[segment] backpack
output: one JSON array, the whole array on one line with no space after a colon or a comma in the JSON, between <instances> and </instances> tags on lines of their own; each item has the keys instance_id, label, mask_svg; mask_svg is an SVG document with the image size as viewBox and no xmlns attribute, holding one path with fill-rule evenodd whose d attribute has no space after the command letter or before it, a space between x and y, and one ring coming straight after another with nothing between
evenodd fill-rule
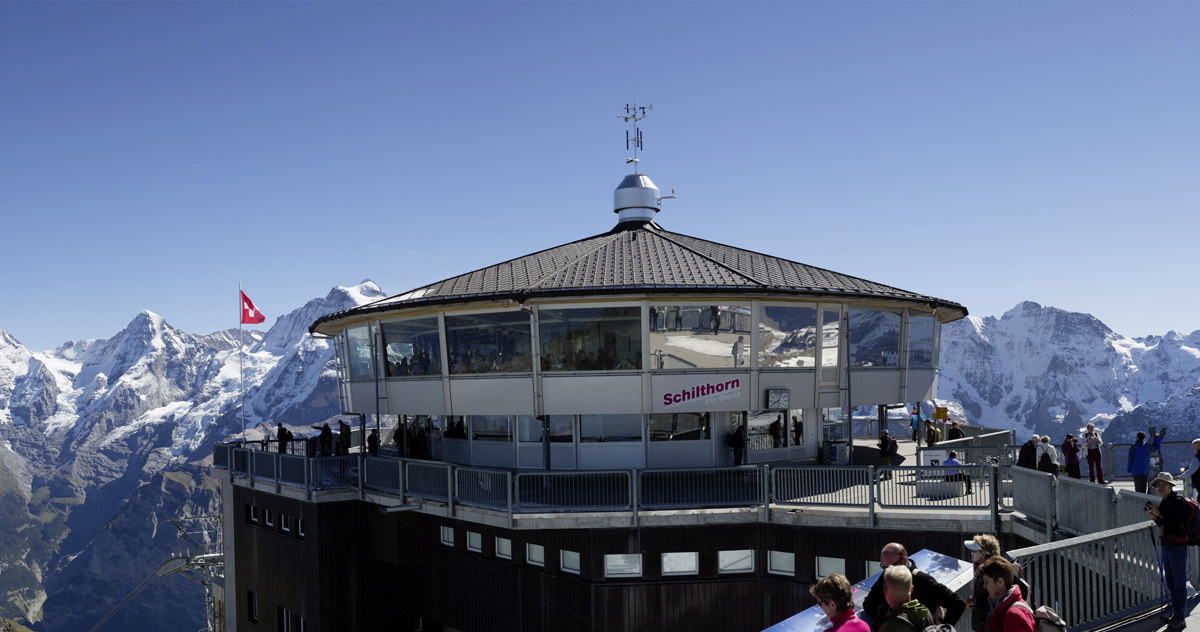
<instances>
[{"instance_id":1,"label":"backpack","mask_svg":"<svg viewBox=\"0 0 1200 632\"><path fill-rule=\"evenodd\" d=\"M1065 622L1053 609L1046 606L1039 607L1035 610L1022 600L1013 603L1011 607L1021 606L1029 610L1034 615L1034 632L1066 632L1068 628Z\"/></svg>"},{"instance_id":2,"label":"backpack","mask_svg":"<svg viewBox=\"0 0 1200 632\"><path fill-rule=\"evenodd\" d=\"M889 444L888 446L889 450L889 454L894 455L898 454L898 444L897 440L893 438L889 438Z\"/></svg>"},{"instance_id":3,"label":"backpack","mask_svg":"<svg viewBox=\"0 0 1200 632\"><path fill-rule=\"evenodd\" d=\"M1200 546L1200 507L1194 499L1189 496L1180 498L1188 505L1188 514L1186 529L1187 536L1182 539L1178 536L1166 536L1166 539L1173 544L1179 545Z\"/></svg>"},{"instance_id":4,"label":"backpack","mask_svg":"<svg viewBox=\"0 0 1200 632\"><path fill-rule=\"evenodd\" d=\"M940 428L934 427L935 437L937 442L941 442L942 440L942 432Z\"/></svg>"},{"instance_id":5,"label":"backpack","mask_svg":"<svg viewBox=\"0 0 1200 632\"><path fill-rule=\"evenodd\" d=\"M1050 457L1048 452L1043 452L1040 458L1039 463L1039 469L1048 468L1052 469L1054 466L1052 459Z\"/></svg>"}]
</instances>

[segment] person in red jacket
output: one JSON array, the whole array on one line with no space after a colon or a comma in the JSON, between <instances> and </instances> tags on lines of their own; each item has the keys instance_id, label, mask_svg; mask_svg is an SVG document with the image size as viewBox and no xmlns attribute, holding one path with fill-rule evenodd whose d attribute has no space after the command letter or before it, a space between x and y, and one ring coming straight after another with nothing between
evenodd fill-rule
<instances>
[{"instance_id":1,"label":"person in red jacket","mask_svg":"<svg viewBox=\"0 0 1200 632\"><path fill-rule=\"evenodd\" d=\"M1000 556L991 556L980 565L979 571L983 579L983 584L989 595L989 601L996 604L989 625L990 632L1033 632L1035 628L1034 613L1022 596L1020 588L1014 585L1014 575L1011 565Z\"/></svg>"}]
</instances>

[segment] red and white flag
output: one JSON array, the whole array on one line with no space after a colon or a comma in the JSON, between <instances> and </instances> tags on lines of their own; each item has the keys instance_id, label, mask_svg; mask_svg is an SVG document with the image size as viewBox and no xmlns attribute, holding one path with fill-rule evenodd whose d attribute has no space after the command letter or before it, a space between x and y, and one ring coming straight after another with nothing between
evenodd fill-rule
<instances>
[{"instance_id":1,"label":"red and white flag","mask_svg":"<svg viewBox=\"0 0 1200 632\"><path fill-rule=\"evenodd\" d=\"M241 293L241 324L258 324L265 321L265 316L242 291Z\"/></svg>"}]
</instances>

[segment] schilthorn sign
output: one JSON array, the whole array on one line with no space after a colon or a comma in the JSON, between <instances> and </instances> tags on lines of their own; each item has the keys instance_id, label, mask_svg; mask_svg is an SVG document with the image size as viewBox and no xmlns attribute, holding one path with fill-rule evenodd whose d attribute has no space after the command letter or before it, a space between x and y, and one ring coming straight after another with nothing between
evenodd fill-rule
<instances>
[{"instance_id":1,"label":"schilthorn sign","mask_svg":"<svg viewBox=\"0 0 1200 632\"><path fill-rule=\"evenodd\" d=\"M710 382L681 389L677 391L665 393L662 400L664 408L693 400L702 399L704 404L714 404L742 397L740 377L718 382Z\"/></svg>"}]
</instances>

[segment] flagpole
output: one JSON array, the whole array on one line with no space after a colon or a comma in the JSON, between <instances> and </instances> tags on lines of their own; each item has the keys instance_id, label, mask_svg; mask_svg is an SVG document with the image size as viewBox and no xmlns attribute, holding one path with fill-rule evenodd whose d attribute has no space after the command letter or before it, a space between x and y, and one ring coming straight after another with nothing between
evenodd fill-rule
<instances>
[{"instance_id":1,"label":"flagpole","mask_svg":"<svg viewBox=\"0 0 1200 632\"><path fill-rule=\"evenodd\" d=\"M243 312L242 297L242 287L239 281L238 315L239 329L239 376L240 408L242 431L242 442L245 443L246 439L246 431L244 409L244 379L243 374L244 344L242 330L242 316Z\"/></svg>"}]
</instances>

